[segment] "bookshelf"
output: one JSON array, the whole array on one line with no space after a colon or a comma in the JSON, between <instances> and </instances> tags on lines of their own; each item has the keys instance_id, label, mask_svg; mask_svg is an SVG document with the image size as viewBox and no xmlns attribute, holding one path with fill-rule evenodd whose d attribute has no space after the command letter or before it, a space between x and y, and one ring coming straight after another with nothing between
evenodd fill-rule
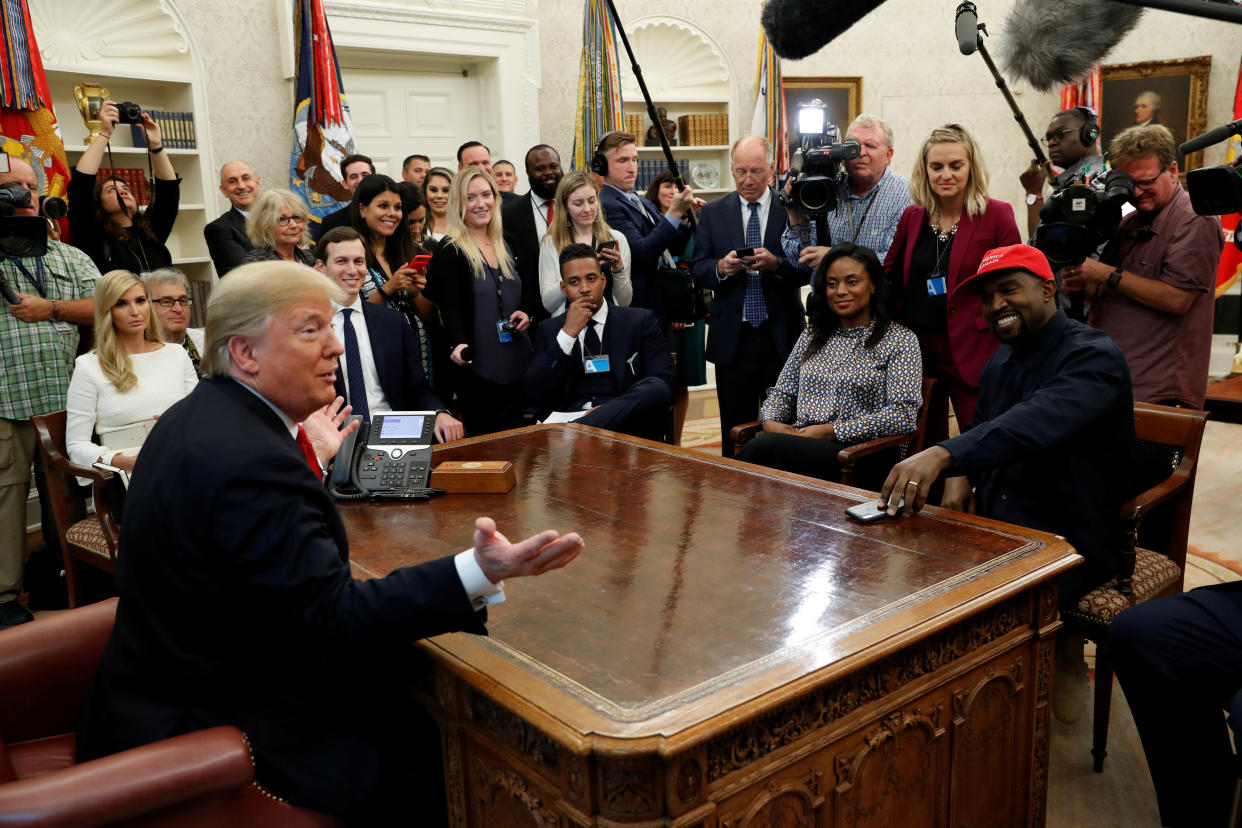
<instances>
[{"instance_id":1,"label":"bookshelf","mask_svg":"<svg viewBox=\"0 0 1242 828\"><path fill-rule=\"evenodd\" d=\"M729 166L729 148L739 129L734 103L737 93L730 65L720 45L709 34L680 18L657 15L636 21L627 31L636 57L650 85L650 94L657 109L664 108L667 119L678 125L673 155L697 195L709 201L733 190ZM666 166L660 146L643 146L647 129L651 126L644 99L629 73L622 73L627 129L635 131L639 146L639 187L643 190L656 172Z\"/></svg>"},{"instance_id":2,"label":"bookshelf","mask_svg":"<svg viewBox=\"0 0 1242 828\"><path fill-rule=\"evenodd\" d=\"M86 148L87 128L81 118L73 92L74 85L86 81L93 81L105 87L113 100L136 102L145 110L159 110L194 113L195 147L165 147L175 170L182 180L178 219L167 242L175 266L182 270L192 282L213 283L215 277L203 234L204 226L215 216L209 215L208 204L215 189L214 173L208 160L201 83L188 75L136 72L127 72L122 68L45 63L46 73L70 168L74 166ZM115 131L112 140L112 161L105 155L102 165L140 169L149 177L146 148L134 145L131 129L122 123ZM164 128L166 144L171 144L169 130ZM202 310L196 302L194 317ZM202 324L193 317L192 324Z\"/></svg>"}]
</instances>

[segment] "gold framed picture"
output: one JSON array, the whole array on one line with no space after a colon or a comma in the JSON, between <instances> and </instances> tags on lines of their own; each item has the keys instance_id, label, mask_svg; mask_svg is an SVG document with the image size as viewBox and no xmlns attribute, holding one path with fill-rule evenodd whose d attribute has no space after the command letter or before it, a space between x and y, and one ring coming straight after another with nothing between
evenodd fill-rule
<instances>
[{"instance_id":1,"label":"gold framed picture","mask_svg":"<svg viewBox=\"0 0 1242 828\"><path fill-rule=\"evenodd\" d=\"M860 112L862 92L862 77L784 77L783 81L785 109L791 153L798 147L797 136L797 112L800 105L818 99L826 105L828 110L828 120L839 128L842 141L849 125Z\"/></svg>"},{"instance_id":2,"label":"gold framed picture","mask_svg":"<svg viewBox=\"0 0 1242 828\"><path fill-rule=\"evenodd\" d=\"M1207 119L1207 102L1211 60L1210 55L1191 58L1101 66L1102 91L1099 118L1104 149L1116 133L1131 126L1152 123L1162 124L1168 128L1179 145L1205 131ZM1202 166L1202 151L1190 154L1181 173Z\"/></svg>"}]
</instances>

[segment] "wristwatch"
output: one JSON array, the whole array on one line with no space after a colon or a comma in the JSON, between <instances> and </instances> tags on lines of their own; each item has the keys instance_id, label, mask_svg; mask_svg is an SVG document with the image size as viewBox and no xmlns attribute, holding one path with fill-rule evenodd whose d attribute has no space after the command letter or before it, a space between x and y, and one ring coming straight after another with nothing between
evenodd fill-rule
<instances>
[{"instance_id":1,"label":"wristwatch","mask_svg":"<svg viewBox=\"0 0 1242 828\"><path fill-rule=\"evenodd\" d=\"M1106 282L1108 288L1112 289L1116 289L1122 277L1123 271L1119 268L1115 268L1108 276Z\"/></svg>"},{"instance_id":2,"label":"wristwatch","mask_svg":"<svg viewBox=\"0 0 1242 828\"><path fill-rule=\"evenodd\" d=\"M1044 197L1040 194L1028 193L1026 196L1026 203L1028 207L1033 206L1043 201Z\"/></svg>"}]
</instances>

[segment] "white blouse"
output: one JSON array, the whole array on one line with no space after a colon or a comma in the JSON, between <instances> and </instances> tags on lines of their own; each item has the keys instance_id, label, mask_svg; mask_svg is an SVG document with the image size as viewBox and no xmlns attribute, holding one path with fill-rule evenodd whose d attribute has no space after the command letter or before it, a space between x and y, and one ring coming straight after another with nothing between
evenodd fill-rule
<instances>
[{"instance_id":1,"label":"white blouse","mask_svg":"<svg viewBox=\"0 0 1242 828\"><path fill-rule=\"evenodd\" d=\"M154 418L191 392L199 379L184 347L165 345L157 350L130 356L138 384L121 394L101 370L97 354L93 352L78 357L68 390L66 404L66 440L69 457L74 464L88 467L101 458L108 463L117 454L135 455L154 422ZM92 442L92 432L97 433L103 446Z\"/></svg>"},{"instance_id":2,"label":"white blouse","mask_svg":"<svg viewBox=\"0 0 1242 828\"><path fill-rule=\"evenodd\" d=\"M541 301L545 309L554 317L565 312L565 299L560 289L561 277L559 262L559 252L555 247L550 233L545 235L541 243L539 266L539 288ZM631 251L626 237L622 234L614 231L612 237L616 242L621 261L621 267L613 271L610 280L613 304L623 307L628 307L632 301L633 289L631 278Z\"/></svg>"}]
</instances>

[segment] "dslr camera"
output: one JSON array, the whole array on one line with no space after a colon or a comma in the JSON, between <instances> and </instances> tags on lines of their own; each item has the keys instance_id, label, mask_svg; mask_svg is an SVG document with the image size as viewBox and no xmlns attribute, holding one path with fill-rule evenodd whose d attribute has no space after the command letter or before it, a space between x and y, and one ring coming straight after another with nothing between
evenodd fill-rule
<instances>
[{"instance_id":1,"label":"dslr camera","mask_svg":"<svg viewBox=\"0 0 1242 828\"><path fill-rule=\"evenodd\" d=\"M142 109L138 104L126 101L117 104L118 114L118 124L142 124Z\"/></svg>"},{"instance_id":2,"label":"dslr camera","mask_svg":"<svg viewBox=\"0 0 1242 828\"><path fill-rule=\"evenodd\" d=\"M791 189L787 199L782 195L782 203L804 214L825 214L837 209L837 191L846 174L841 163L859 156L861 147L853 140L840 141L840 129L828 120L827 106L817 98L800 106L797 115L799 148L794 152L790 165Z\"/></svg>"},{"instance_id":3,"label":"dslr camera","mask_svg":"<svg viewBox=\"0 0 1242 828\"><path fill-rule=\"evenodd\" d=\"M1127 173L1115 168L1089 182L1075 182L1055 190L1049 196L1040 212L1040 224L1035 233L1034 246L1046 255L1053 270L1079 264L1116 233L1122 218L1122 207L1133 197L1134 181Z\"/></svg>"},{"instance_id":4,"label":"dslr camera","mask_svg":"<svg viewBox=\"0 0 1242 828\"><path fill-rule=\"evenodd\" d=\"M501 332L508 333L516 332L518 328L518 323L506 320L500 323L499 328Z\"/></svg>"}]
</instances>

